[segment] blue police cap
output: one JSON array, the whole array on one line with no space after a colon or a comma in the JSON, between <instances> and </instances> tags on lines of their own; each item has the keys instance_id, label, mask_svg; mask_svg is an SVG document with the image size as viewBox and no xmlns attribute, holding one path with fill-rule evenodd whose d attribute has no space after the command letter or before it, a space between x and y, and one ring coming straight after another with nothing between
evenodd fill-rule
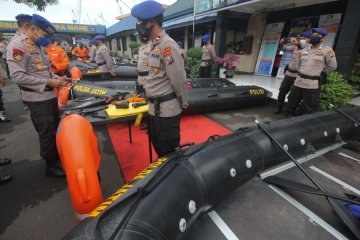
<instances>
[{"instance_id":1,"label":"blue police cap","mask_svg":"<svg viewBox=\"0 0 360 240\"><path fill-rule=\"evenodd\" d=\"M148 20L152 19L161 14L165 11L164 7L159 3L155 1L151 0L147 0L136 5L131 9L131 15L140 20Z\"/></svg>"},{"instance_id":2,"label":"blue police cap","mask_svg":"<svg viewBox=\"0 0 360 240\"><path fill-rule=\"evenodd\" d=\"M95 44L96 42L96 40L95 39L91 39L89 42L89 44Z\"/></svg>"},{"instance_id":3,"label":"blue police cap","mask_svg":"<svg viewBox=\"0 0 360 240\"><path fill-rule=\"evenodd\" d=\"M177 44L181 46L183 45L183 42L181 41L177 41Z\"/></svg>"},{"instance_id":4,"label":"blue police cap","mask_svg":"<svg viewBox=\"0 0 360 240\"><path fill-rule=\"evenodd\" d=\"M202 39L205 41L209 41L210 39L209 35L207 34L206 34L202 36Z\"/></svg>"},{"instance_id":5,"label":"blue police cap","mask_svg":"<svg viewBox=\"0 0 360 240\"><path fill-rule=\"evenodd\" d=\"M314 33L318 33L324 36L325 37L328 33L325 29L321 28L313 28L312 31Z\"/></svg>"},{"instance_id":6,"label":"blue police cap","mask_svg":"<svg viewBox=\"0 0 360 240\"><path fill-rule=\"evenodd\" d=\"M39 15L35 14L33 14L31 22L33 24L45 32L51 35L55 34L56 32L56 30L54 26L46 19Z\"/></svg>"},{"instance_id":7,"label":"blue police cap","mask_svg":"<svg viewBox=\"0 0 360 240\"><path fill-rule=\"evenodd\" d=\"M32 18L32 16L30 15L24 14L20 14L16 16L15 19L19 22L31 22Z\"/></svg>"},{"instance_id":8,"label":"blue police cap","mask_svg":"<svg viewBox=\"0 0 360 240\"><path fill-rule=\"evenodd\" d=\"M95 36L93 40L97 41L98 40L105 40L105 36L103 35L99 35Z\"/></svg>"},{"instance_id":9,"label":"blue police cap","mask_svg":"<svg viewBox=\"0 0 360 240\"><path fill-rule=\"evenodd\" d=\"M301 33L300 32L300 36L308 38L311 38L312 32L310 31L305 31Z\"/></svg>"}]
</instances>

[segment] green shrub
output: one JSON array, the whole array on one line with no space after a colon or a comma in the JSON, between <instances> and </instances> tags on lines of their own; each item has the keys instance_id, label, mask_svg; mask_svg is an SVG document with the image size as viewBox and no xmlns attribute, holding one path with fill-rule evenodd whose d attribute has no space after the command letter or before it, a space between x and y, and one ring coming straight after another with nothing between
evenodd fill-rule
<instances>
[{"instance_id":1,"label":"green shrub","mask_svg":"<svg viewBox=\"0 0 360 240\"><path fill-rule=\"evenodd\" d=\"M138 54L139 52L139 48L136 48L132 49L132 54Z\"/></svg>"},{"instance_id":2,"label":"green shrub","mask_svg":"<svg viewBox=\"0 0 360 240\"><path fill-rule=\"evenodd\" d=\"M187 68L190 69L190 73L192 77L199 77L199 72L201 60L194 58L187 58L186 65Z\"/></svg>"},{"instance_id":3,"label":"green shrub","mask_svg":"<svg viewBox=\"0 0 360 240\"><path fill-rule=\"evenodd\" d=\"M342 75L337 72L332 72L328 74L328 82L321 87L320 98L320 107L319 105L320 110L327 110L331 109L330 104L334 105L336 107L340 107L346 105L355 94L356 90L344 80L343 75Z\"/></svg>"},{"instance_id":4,"label":"green shrub","mask_svg":"<svg viewBox=\"0 0 360 240\"><path fill-rule=\"evenodd\" d=\"M202 48L200 47L196 47L198 48L192 48L188 49L186 53L188 58L194 58L200 60L201 60L202 56Z\"/></svg>"},{"instance_id":5,"label":"green shrub","mask_svg":"<svg viewBox=\"0 0 360 240\"><path fill-rule=\"evenodd\" d=\"M130 49L134 49L139 48L139 43L134 41L129 43L129 47Z\"/></svg>"}]
</instances>

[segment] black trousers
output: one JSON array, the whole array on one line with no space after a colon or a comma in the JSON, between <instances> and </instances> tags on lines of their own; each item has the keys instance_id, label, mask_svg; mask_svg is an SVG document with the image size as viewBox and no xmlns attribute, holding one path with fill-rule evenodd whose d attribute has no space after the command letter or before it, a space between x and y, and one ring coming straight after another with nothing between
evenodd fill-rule
<instances>
[{"instance_id":1,"label":"black trousers","mask_svg":"<svg viewBox=\"0 0 360 240\"><path fill-rule=\"evenodd\" d=\"M211 76L211 72L212 66L211 64L207 66L202 66L200 67L199 76L201 78L210 78Z\"/></svg>"},{"instance_id":2,"label":"black trousers","mask_svg":"<svg viewBox=\"0 0 360 240\"><path fill-rule=\"evenodd\" d=\"M47 168L51 168L55 167L60 166L60 160L56 145L56 134L57 130L60 120L60 115L58 107L57 97L49 100L38 102L24 102L29 108L32 122L39 136L40 148L40 153L41 157L45 160Z\"/></svg>"},{"instance_id":3,"label":"black trousers","mask_svg":"<svg viewBox=\"0 0 360 240\"><path fill-rule=\"evenodd\" d=\"M302 88L295 86L294 85L290 92L288 104L286 109L286 113L289 114L294 115L295 111L301 100L303 100L304 107L305 109L305 113L309 114L317 111L319 104L319 89L308 89Z\"/></svg>"},{"instance_id":4,"label":"black trousers","mask_svg":"<svg viewBox=\"0 0 360 240\"><path fill-rule=\"evenodd\" d=\"M3 96L1 88L0 89L0 111L4 111L5 109L4 108L2 96Z\"/></svg>"},{"instance_id":5,"label":"black trousers","mask_svg":"<svg viewBox=\"0 0 360 240\"><path fill-rule=\"evenodd\" d=\"M292 87L296 78L297 77L292 77L285 75L284 79L283 80L279 89L279 92L277 106L280 108L282 108L284 104L286 95L288 94Z\"/></svg>"},{"instance_id":6,"label":"black trousers","mask_svg":"<svg viewBox=\"0 0 360 240\"><path fill-rule=\"evenodd\" d=\"M180 114L173 117L156 117L149 114L149 132L151 140L158 157L161 157L175 151L175 148L179 147L180 143Z\"/></svg>"}]
</instances>

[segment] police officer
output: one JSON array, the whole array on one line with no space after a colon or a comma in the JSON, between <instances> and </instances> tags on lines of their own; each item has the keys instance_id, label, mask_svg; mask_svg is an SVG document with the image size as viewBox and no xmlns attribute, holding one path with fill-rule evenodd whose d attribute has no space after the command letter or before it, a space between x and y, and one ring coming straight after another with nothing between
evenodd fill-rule
<instances>
[{"instance_id":1,"label":"police officer","mask_svg":"<svg viewBox=\"0 0 360 240\"><path fill-rule=\"evenodd\" d=\"M141 45L139 49L138 60L137 69L138 73L138 77L136 85L136 93L141 94L145 93L144 86L146 77L149 76L148 67L148 62L150 50L150 42L148 38L141 38Z\"/></svg>"},{"instance_id":2,"label":"police officer","mask_svg":"<svg viewBox=\"0 0 360 240\"><path fill-rule=\"evenodd\" d=\"M6 83L7 76L1 65L0 66L0 122L8 122L12 121L10 120L5 112L5 111L2 98L2 92L1 87L5 86L5 81Z\"/></svg>"},{"instance_id":3,"label":"police officer","mask_svg":"<svg viewBox=\"0 0 360 240\"><path fill-rule=\"evenodd\" d=\"M86 61L86 60L89 54L87 48L83 46L85 45L83 43L79 43L77 47L75 47L72 51L72 55L76 56L78 58L76 59L82 61Z\"/></svg>"},{"instance_id":4,"label":"police officer","mask_svg":"<svg viewBox=\"0 0 360 240\"><path fill-rule=\"evenodd\" d=\"M148 71L149 75L145 80L144 86L149 102L149 132L155 150L159 157L163 156L172 152L180 145L180 116L182 109L186 109L188 105L187 95L185 90L186 76L184 65L184 61L176 42L168 36L162 28L164 7L156 1L145 1L132 8L131 14L138 19L136 26L137 31L141 37L149 38L151 42L148 63Z\"/></svg>"},{"instance_id":5,"label":"police officer","mask_svg":"<svg viewBox=\"0 0 360 240\"><path fill-rule=\"evenodd\" d=\"M283 80L279 89L279 93L278 97L277 106L274 112L276 114L278 114L282 112L283 107L286 95L288 94L292 87L297 76L296 64L297 62L298 55L303 48L306 47L310 39L311 35L311 31L305 31L307 32L303 32L300 34L300 38L298 41L295 37L290 43L291 44L284 45L282 48L283 51L288 51L292 52L292 59L290 63L285 68L285 75Z\"/></svg>"},{"instance_id":6,"label":"police officer","mask_svg":"<svg viewBox=\"0 0 360 240\"><path fill-rule=\"evenodd\" d=\"M177 43L180 49L182 56L184 59L185 61L186 59L187 55L186 57L186 52L184 48L183 47L183 42L181 41L177 41Z\"/></svg>"},{"instance_id":7,"label":"police officer","mask_svg":"<svg viewBox=\"0 0 360 240\"><path fill-rule=\"evenodd\" d=\"M96 53L95 60L99 69L101 73L101 77L105 80L116 76L116 70L115 70L113 62L108 49L105 44L105 36L103 35L98 35L93 39L96 41L97 49Z\"/></svg>"},{"instance_id":8,"label":"police officer","mask_svg":"<svg viewBox=\"0 0 360 240\"><path fill-rule=\"evenodd\" d=\"M57 99L54 94L53 89L66 84L64 78L58 77L50 71L50 64L44 48L51 40L50 38L56 31L53 25L46 19L36 14L32 16L31 26L27 32L19 37L13 39L8 47L7 56L11 76L14 82L18 84L21 89L23 101L27 104L31 113L31 120L39 136L40 144L40 155L45 160L46 166L46 176L51 177L64 177L65 175L61 167L59 157L56 146L56 133L60 118Z\"/></svg>"},{"instance_id":9,"label":"police officer","mask_svg":"<svg viewBox=\"0 0 360 240\"><path fill-rule=\"evenodd\" d=\"M17 20L18 30L14 36L11 40L10 42L14 40L13 39L17 38L21 36L21 34L25 34L28 29L30 28L31 24L32 17L31 15L23 14L19 14L14 18ZM24 103L23 102L24 109L27 110L28 108L28 106Z\"/></svg>"},{"instance_id":10,"label":"police officer","mask_svg":"<svg viewBox=\"0 0 360 240\"><path fill-rule=\"evenodd\" d=\"M96 50L97 52L96 44L96 40L93 39L89 41L89 59L91 62L95 62Z\"/></svg>"},{"instance_id":11,"label":"police officer","mask_svg":"<svg viewBox=\"0 0 360 240\"><path fill-rule=\"evenodd\" d=\"M200 66L200 70L199 77L202 78L209 78L211 77L211 73L212 65L213 61L215 61L216 57L214 46L210 44L210 38L208 34L206 34L202 36L203 43L202 52L202 57Z\"/></svg>"},{"instance_id":12,"label":"police officer","mask_svg":"<svg viewBox=\"0 0 360 240\"><path fill-rule=\"evenodd\" d=\"M306 113L312 113L317 110L319 103L320 76L322 72L329 73L327 72L334 71L337 67L337 63L335 53L332 48L321 44L327 33L326 29L319 28L313 28L310 40L311 46L303 49L298 55L296 66L296 70L298 71L298 75L295 81L294 86L290 91L288 106L286 110L286 115L293 115L302 98Z\"/></svg>"}]
</instances>

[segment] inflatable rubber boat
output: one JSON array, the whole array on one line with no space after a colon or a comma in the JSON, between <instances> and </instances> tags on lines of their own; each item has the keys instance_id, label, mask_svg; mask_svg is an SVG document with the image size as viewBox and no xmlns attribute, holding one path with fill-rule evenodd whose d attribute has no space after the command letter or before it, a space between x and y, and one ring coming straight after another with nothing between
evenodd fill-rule
<instances>
[{"instance_id":1,"label":"inflatable rubber boat","mask_svg":"<svg viewBox=\"0 0 360 240\"><path fill-rule=\"evenodd\" d=\"M176 152L154 162L131 181L126 184L96 208L78 225L63 239L124 239L129 240L222 239L360 239L359 189L360 185L359 173L360 169L359 144L345 144L349 141L359 140L360 128L360 108L348 108L343 110L322 112L267 124L258 123L256 128L242 129L223 137L211 136L207 141ZM66 126L60 124L58 134L66 130Z\"/></svg>"},{"instance_id":2,"label":"inflatable rubber boat","mask_svg":"<svg viewBox=\"0 0 360 240\"><path fill-rule=\"evenodd\" d=\"M83 75L84 80L85 79L91 79L92 81L101 80L101 74L96 63L88 61L85 62L77 60L71 60L70 64L70 68L75 67L79 68ZM112 78L113 81L120 80L133 80L137 79L138 75L136 65L127 63L121 63L116 62L114 65L116 72L116 77Z\"/></svg>"},{"instance_id":3,"label":"inflatable rubber boat","mask_svg":"<svg viewBox=\"0 0 360 240\"><path fill-rule=\"evenodd\" d=\"M256 86L237 86L233 83L225 79L219 78L211 78L195 79L189 78L187 84L186 83L189 103L189 107L183 114L192 114L196 113L220 111L239 108L259 105L265 102L272 94L263 88ZM113 98L120 95L123 96L124 94L130 97L135 90L135 81L99 81L93 82L79 80L71 89L71 95L73 100L68 101L68 103L61 108L65 110L81 109L99 106L99 102L104 103L104 98ZM89 118L91 122L102 122L104 117L106 121L113 118L104 112L106 111L99 111L98 116L102 116L102 119L96 118Z\"/></svg>"}]
</instances>

